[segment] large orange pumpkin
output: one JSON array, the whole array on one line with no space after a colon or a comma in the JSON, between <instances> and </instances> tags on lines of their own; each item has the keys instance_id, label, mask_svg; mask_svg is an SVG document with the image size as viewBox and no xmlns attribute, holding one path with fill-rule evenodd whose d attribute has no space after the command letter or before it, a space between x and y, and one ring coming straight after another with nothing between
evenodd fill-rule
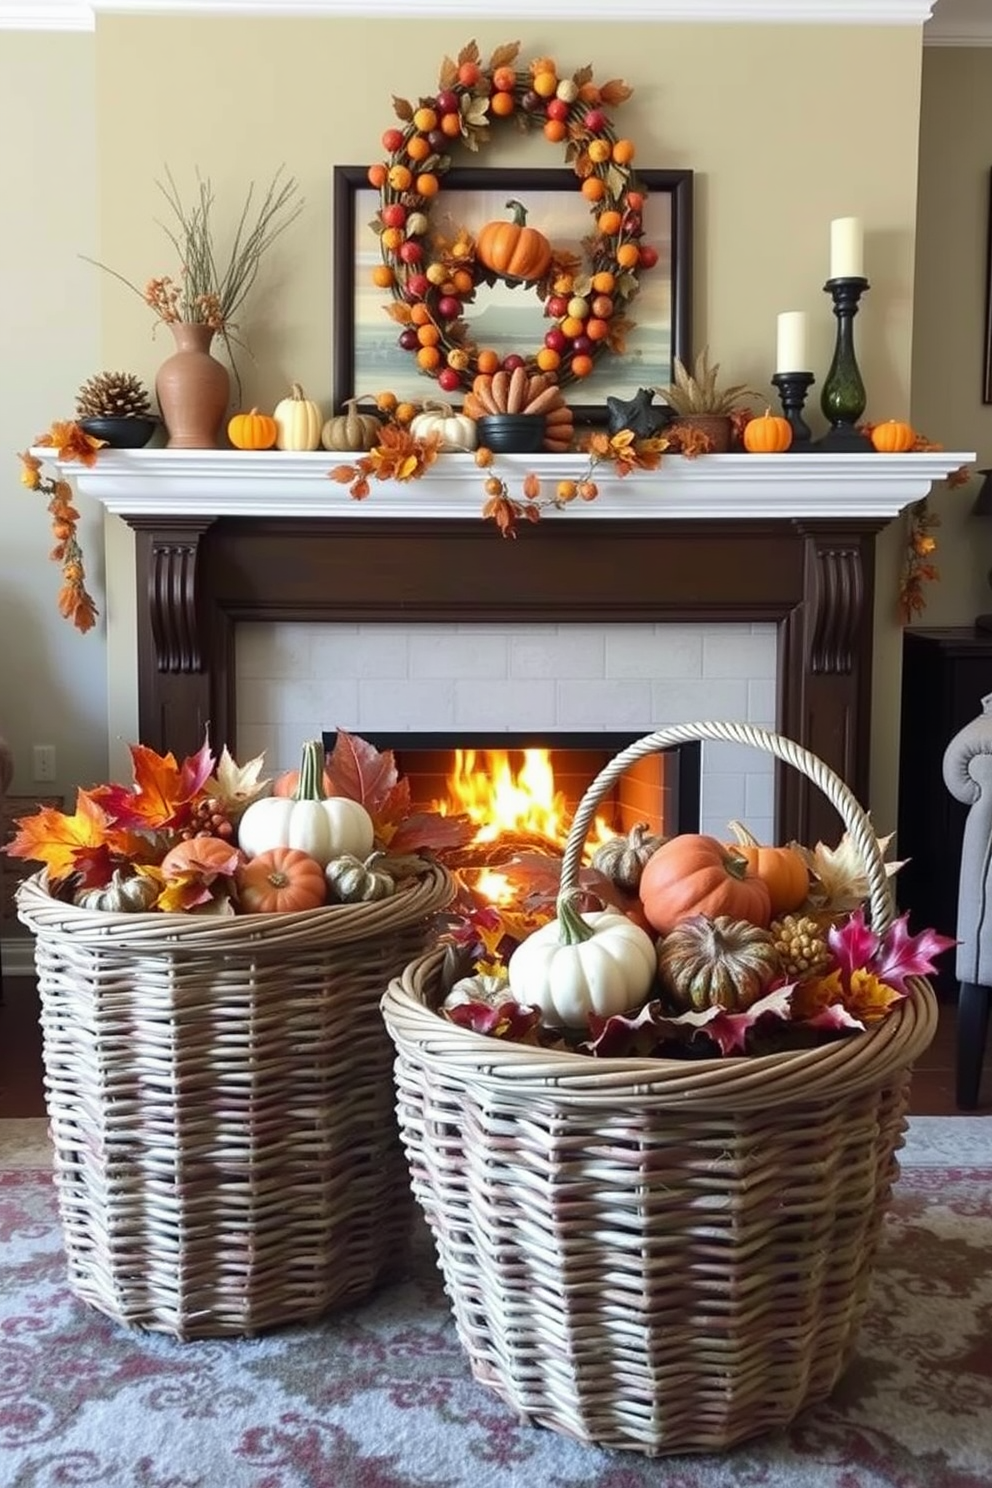
<instances>
[{"instance_id":1,"label":"large orange pumpkin","mask_svg":"<svg viewBox=\"0 0 992 1488\"><path fill-rule=\"evenodd\" d=\"M675 836L656 850L645 866L640 880L639 893L648 921L659 933L666 934L687 916L703 914L714 918L724 915L765 928L771 920L771 899L767 885L752 873L743 856L711 836L687 833Z\"/></svg>"},{"instance_id":2,"label":"large orange pumpkin","mask_svg":"<svg viewBox=\"0 0 992 1488\"><path fill-rule=\"evenodd\" d=\"M773 914L777 915L790 912L802 905L809 895L809 876L806 864L798 851L791 847L763 846L742 823L733 820L729 825L737 841L730 845L730 851L739 853L746 859L752 872L768 886Z\"/></svg>"},{"instance_id":3,"label":"large orange pumpkin","mask_svg":"<svg viewBox=\"0 0 992 1488\"><path fill-rule=\"evenodd\" d=\"M526 209L519 201L511 200L505 204L514 214L511 221L492 221L483 226L477 238L476 257L483 265L504 278L531 281L540 280L549 268L552 256L551 244L541 232L526 225Z\"/></svg>"},{"instance_id":4,"label":"large orange pumpkin","mask_svg":"<svg viewBox=\"0 0 992 1488\"><path fill-rule=\"evenodd\" d=\"M295 912L317 908L325 902L327 886L322 866L307 854L297 849L277 847L258 854L239 870L237 880L242 910L247 913L272 913Z\"/></svg>"}]
</instances>

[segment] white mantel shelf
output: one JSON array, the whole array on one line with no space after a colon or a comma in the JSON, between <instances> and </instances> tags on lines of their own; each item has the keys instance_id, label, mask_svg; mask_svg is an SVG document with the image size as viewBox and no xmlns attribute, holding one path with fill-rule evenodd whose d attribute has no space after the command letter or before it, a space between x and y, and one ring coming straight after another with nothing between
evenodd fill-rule
<instances>
[{"instance_id":1,"label":"white mantel shelf","mask_svg":"<svg viewBox=\"0 0 992 1488\"><path fill-rule=\"evenodd\" d=\"M259 517L447 520L478 515L485 500L482 486L486 475L468 454L442 455L424 478L406 483L372 481L370 495L360 502L351 497L348 486L330 480L329 470L359 458L345 453L267 451L263 452L170 450L157 448L134 451L101 451L92 468L68 461L59 467L82 496L94 499L115 515L139 517ZM545 509L544 520L640 520L892 518L930 491L934 483L977 458L973 452L939 452L900 455L862 454L708 455L693 460L668 455L654 472L636 471L620 479L604 466L594 475L601 494L592 502L576 500L561 509ZM582 477L588 469L584 456L500 455L490 472L504 476L511 495L519 498L524 476L531 471L540 477L545 495L552 495L558 479ZM52 452L38 448L36 455L49 458Z\"/></svg>"}]
</instances>

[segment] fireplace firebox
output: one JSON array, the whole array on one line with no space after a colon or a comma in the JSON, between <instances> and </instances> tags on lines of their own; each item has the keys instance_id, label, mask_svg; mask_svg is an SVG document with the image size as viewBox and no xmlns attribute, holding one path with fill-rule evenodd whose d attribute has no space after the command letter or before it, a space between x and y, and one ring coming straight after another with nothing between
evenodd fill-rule
<instances>
[{"instance_id":1,"label":"fireplace firebox","mask_svg":"<svg viewBox=\"0 0 992 1488\"><path fill-rule=\"evenodd\" d=\"M399 774L409 781L413 808L429 811L437 802L449 799L449 782L455 769L456 751L472 756L470 768L485 775L506 755L511 772L517 777L527 750L547 750L556 792L561 794L569 821L589 785L609 761L631 742L629 734L551 732L457 733L429 732L363 733L362 737L380 751L392 751ZM699 830L701 751L699 742L689 742L660 751L636 763L619 778L597 813L614 832L626 832L639 823L646 823L652 832L668 835ZM336 730L324 730L322 737L326 752L334 748Z\"/></svg>"}]
</instances>

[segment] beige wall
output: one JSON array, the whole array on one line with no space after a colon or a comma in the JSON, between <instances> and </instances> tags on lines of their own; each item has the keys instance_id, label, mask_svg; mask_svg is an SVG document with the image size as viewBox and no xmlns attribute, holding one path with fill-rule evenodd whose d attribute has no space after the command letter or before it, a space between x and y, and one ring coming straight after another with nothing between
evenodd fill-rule
<instances>
[{"instance_id":1,"label":"beige wall","mask_svg":"<svg viewBox=\"0 0 992 1488\"><path fill-rule=\"evenodd\" d=\"M832 348L834 324L827 295L829 220L837 215L858 214L866 222L866 264L872 287L857 321L858 352L869 393L869 418L909 414L922 41L917 29L581 23L567 29L540 23L525 36L524 56L551 53L569 70L589 62L598 80L623 76L636 90L619 115L644 167L691 167L695 172L694 343L708 342L729 376L765 388L774 366L776 313L803 308L810 314L812 359L821 386ZM264 183L281 163L298 177L307 203L304 216L272 251L242 319L255 361L242 360L245 400L271 406L293 378L324 402L332 389L331 178L334 164L376 159L394 93L413 98L432 89L441 57L467 40L444 21L284 20L105 16L94 38L65 39L96 54L96 175L91 177L74 137L72 183L100 184L97 256L136 283L174 269L155 182L168 164L189 194L196 166L214 180L218 226L239 208L249 182ZM900 631L893 618L899 534L894 526L881 542L877 629L879 654L872 801L880 826L894 824ZM169 347L140 300L107 276L87 270L101 284L101 365L129 367L150 381ZM128 738L133 718L133 687L125 648L111 658L110 734ZM487 152L486 163L560 164L561 151L510 131ZM48 94L80 79L67 60L53 68L49 41L23 38ZM130 597L127 535L111 525L112 603L126 618ZM959 417L952 426L920 396L912 406L924 429L948 445L972 447ZM39 557L30 602L49 619L53 584ZM483 52L525 30L516 24L473 28ZM56 672L62 682L74 672L74 635L58 632ZM65 403L80 378L70 371L45 390L43 423L57 392ZM62 214L71 252L87 250L79 216ZM90 129L89 99L73 95L80 129ZM62 353L90 365L74 330ZM947 70L960 53L928 53ZM93 635L78 644L94 656L103 643ZM32 252L17 219L26 262ZM49 143L48 173L60 156ZM23 440L24 412L12 444Z\"/></svg>"},{"instance_id":2,"label":"beige wall","mask_svg":"<svg viewBox=\"0 0 992 1488\"><path fill-rule=\"evenodd\" d=\"M0 50L0 138L3 142L3 189L0 195L0 256L3 290L0 307L0 729L13 745L16 768L13 790L20 795L53 788L33 784L30 745L38 741L56 745L58 769L55 790L72 795L76 786L106 779L107 749L104 623L83 637L57 615L60 570L46 557L53 543L44 498L20 485L17 455L56 418L73 417L75 389L101 367L98 305L101 286L78 254L94 251L97 239L97 156L95 140L95 47L92 35L4 33ZM80 527L93 590L103 611L102 512L87 504Z\"/></svg>"},{"instance_id":3,"label":"beige wall","mask_svg":"<svg viewBox=\"0 0 992 1488\"><path fill-rule=\"evenodd\" d=\"M978 468L992 464L992 406L981 404L985 313L985 273L992 159L992 48L941 49L927 50L921 114L920 176L914 342L912 367L913 415L919 427L949 447L976 450ZM992 520L972 516L971 509L982 478L977 475L963 489L938 488L931 500L941 519L938 562L942 582L931 586L929 603L920 625L968 625L978 613L992 611L992 595L985 577L992 564Z\"/></svg>"}]
</instances>

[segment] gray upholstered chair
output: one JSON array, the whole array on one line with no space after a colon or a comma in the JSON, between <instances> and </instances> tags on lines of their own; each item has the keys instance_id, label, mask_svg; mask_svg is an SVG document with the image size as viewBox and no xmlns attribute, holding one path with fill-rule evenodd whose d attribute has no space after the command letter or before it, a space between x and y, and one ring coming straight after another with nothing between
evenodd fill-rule
<instances>
[{"instance_id":1,"label":"gray upholstered chair","mask_svg":"<svg viewBox=\"0 0 992 1488\"><path fill-rule=\"evenodd\" d=\"M966 816L959 877L956 972L959 983L956 1071L956 1098L959 1108L973 1109L978 1103L992 995L992 693L982 699L982 714L963 727L948 745L943 758L944 781L951 794L970 807Z\"/></svg>"}]
</instances>

